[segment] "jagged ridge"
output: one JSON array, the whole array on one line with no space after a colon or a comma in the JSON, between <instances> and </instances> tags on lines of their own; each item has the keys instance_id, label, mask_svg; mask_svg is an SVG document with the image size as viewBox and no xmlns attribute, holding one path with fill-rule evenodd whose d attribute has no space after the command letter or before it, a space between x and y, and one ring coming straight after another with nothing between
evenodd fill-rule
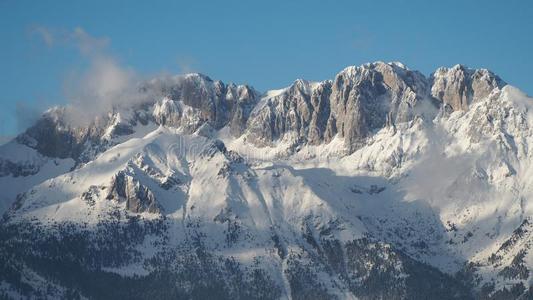
<instances>
[{"instance_id":1,"label":"jagged ridge","mask_svg":"<svg viewBox=\"0 0 533 300\"><path fill-rule=\"evenodd\" d=\"M169 287L177 283L184 289L159 288L168 297L205 297L218 290L223 298L335 297L464 298L531 297L530 279L532 262L530 226L531 164L532 128L531 99L486 70L471 70L461 66L439 70L428 78L397 63L375 63L343 69L333 80L316 83L299 80L285 89L260 94L246 86L226 85L195 73L161 83L147 82L143 89L160 88L162 97L135 107L118 108L86 127L73 127L64 120L65 109L50 110L38 124L10 144L11 149L26 149L33 165L5 150L1 156L7 166L1 179L11 183L46 174L22 189L0 227L4 242L0 254L15 257L6 268L7 291L22 292L25 282L17 279L16 273L31 279L28 295L41 296L47 281L59 282L52 288L58 297L73 292L94 296L90 287L96 277L120 274L124 279L109 279L120 287L116 292L127 291L134 275L152 283L162 277ZM58 264L47 248L70 252L69 239L107 247L82 246L77 250L98 253L89 263L72 261L90 285L76 288L65 278L47 273L40 263ZM113 252L112 242L95 237L84 238L94 225L121 238L121 249L130 259L101 259ZM37 232L57 232L65 247L42 239L43 251L14 254L13 249L30 248ZM47 174L41 171L53 162L59 168ZM29 262L38 262L24 271L17 267ZM266 283L268 290L256 289L258 281ZM150 297L156 289L148 289L142 297ZM260 154L258 159L249 156L248 150ZM153 229L152 221L165 223ZM221 276L227 280L204 280ZM17 226L28 229L17 234Z\"/></svg>"}]
</instances>

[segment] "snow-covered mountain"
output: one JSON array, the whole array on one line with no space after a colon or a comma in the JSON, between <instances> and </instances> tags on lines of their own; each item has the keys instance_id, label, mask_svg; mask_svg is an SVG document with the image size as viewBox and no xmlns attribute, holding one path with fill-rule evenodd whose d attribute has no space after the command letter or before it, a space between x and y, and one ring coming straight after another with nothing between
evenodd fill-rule
<instances>
[{"instance_id":1,"label":"snow-covered mountain","mask_svg":"<svg viewBox=\"0 0 533 300\"><path fill-rule=\"evenodd\" d=\"M197 73L143 82L138 92L153 96L141 104L119 106L87 124L73 124L67 107L51 108L41 119L11 142L0 147L0 209L4 214L0 226L0 294L8 298L85 298L348 299L533 299L533 205L533 100L486 69L472 70L460 65L439 69L428 77L399 63L376 62L342 70L332 81L312 82L298 79L287 88L260 93L249 86L228 85Z\"/></svg>"}]
</instances>

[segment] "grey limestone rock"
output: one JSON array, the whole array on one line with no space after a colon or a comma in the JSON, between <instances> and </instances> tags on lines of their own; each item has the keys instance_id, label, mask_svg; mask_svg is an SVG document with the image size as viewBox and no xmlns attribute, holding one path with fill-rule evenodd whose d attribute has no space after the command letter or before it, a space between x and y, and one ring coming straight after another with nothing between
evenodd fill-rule
<instances>
[{"instance_id":1,"label":"grey limestone rock","mask_svg":"<svg viewBox=\"0 0 533 300\"><path fill-rule=\"evenodd\" d=\"M110 200L125 201L126 203L126 209L132 212L137 213L147 212L152 213L158 213L162 211L155 197L150 189L143 185L137 180L123 171L119 171L113 178L107 194L106 199Z\"/></svg>"},{"instance_id":2,"label":"grey limestone rock","mask_svg":"<svg viewBox=\"0 0 533 300\"><path fill-rule=\"evenodd\" d=\"M431 95L444 104L449 106L455 111L461 110L466 111L471 104L488 96L494 89L503 87L507 84L496 75L490 71L485 69L479 69L475 70L467 68L461 65L457 65L451 68L439 68L430 76L431 84Z\"/></svg>"}]
</instances>

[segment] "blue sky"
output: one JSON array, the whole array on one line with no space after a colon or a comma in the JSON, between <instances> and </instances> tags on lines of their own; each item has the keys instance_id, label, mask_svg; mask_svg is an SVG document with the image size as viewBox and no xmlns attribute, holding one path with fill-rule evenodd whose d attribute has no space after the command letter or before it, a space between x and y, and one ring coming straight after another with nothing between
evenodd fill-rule
<instances>
[{"instance_id":1,"label":"blue sky","mask_svg":"<svg viewBox=\"0 0 533 300\"><path fill-rule=\"evenodd\" d=\"M226 82L247 83L262 91L286 86L296 79L321 80L331 78L344 67L377 60L401 62L428 75L439 66L450 66L458 63L491 69L506 81L533 95L532 71L533 67L533 1L233 1L14 1L0 0L0 135L14 135L26 126L35 113L51 105L65 103L65 90L71 75L89 68L97 51L112 59L122 68L144 76L195 71Z\"/></svg>"}]
</instances>

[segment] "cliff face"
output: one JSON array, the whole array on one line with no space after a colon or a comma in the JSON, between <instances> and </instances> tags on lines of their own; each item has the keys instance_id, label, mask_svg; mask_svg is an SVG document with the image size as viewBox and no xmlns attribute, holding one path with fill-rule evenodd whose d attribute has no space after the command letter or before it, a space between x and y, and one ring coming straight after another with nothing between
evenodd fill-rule
<instances>
[{"instance_id":1,"label":"cliff face","mask_svg":"<svg viewBox=\"0 0 533 300\"><path fill-rule=\"evenodd\" d=\"M397 63L378 62L344 69L331 80L316 83L298 79L289 87L260 94L248 86L228 85L197 73L147 82L142 88L154 97L130 107L117 107L86 125L72 125L67 108L55 108L15 140L0 147L0 210L5 214L0 222L0 294L23 298L132 298L137 298L298 299L310 298L487 299L529 299L533 293L533 201L533 100L486 70L473 70L460 66L439 69L428 78Z\"/></svg>"},{"instance_id":2,"label":"cliff face","mask_svg":"<svg viewBox=\"0 0 533 300\"><path fill-rule=\"evenodd\" d=\"M457 65L451 68L440 68L430 76L430 80L432 85L431 90L431 95L443 103L449 106L453 111L466 111L471 104L488 96L496 88L501 88L506 85L500 78L491 72L485 69L473 70L460 65Z\"/></svg>"},{"instance_id":3,"label":"cliff face","mask_svg":"<svg viewBox=\"0 0 533 300\"><path fill-rule=\"evenodd\" d=\"M374 132L386 126L391 126L398 122L406 122L412 120L416 114L415 108L418 102L427 100L429 88L428 82L422 74L406 69L403 65L393 63L387 64L379 62L356 67L349 67L339 73L334 80L315 83L298 80L286 89L266 94L250 117L248 130L252 141L260 145L266 145L282 137L287 133L296 135L296 140L314 144L329 143L337 133L345 139L346 146L352 151L356 149Z\"/></svg>"},{"instance_id":4,"label":"cliff face","mask_svg":"<svg viewBox=\"0 0 533 300\"><path fill-rule=\"evenodd\" d=\"M344 69L332 81L314 82L298 80L288 87L281 90L267 92L262 96L251 87L244 85L225 84L200 74L191 74L175 77L164 85L146 84L145 89L158 89L156 93L165 96L160 100L153 100L141 105L117 110L99 118L87 126L71 127L65 119L66 109L58 108L47 112L37 124L18 137L19 141L50 157L72 158L78 161L87 161L95 154L110 146L110 137L122 136L132 134L136 125L151 122L160 125L180 128L187 133L193 133L206 123L216 131L227 126L234 137L244 135L255 145L263 147L285 138L297 143L316 145L330 142L336 134L345 139L345 145L349 152L353 152L365 143L366 139L381 128L411 121L432 107L435 111L443 103L445 109L466 111L471 104L486 97L495 89L501 89L506 83L487 69L473 70L459 65L449 68L440 68L428 78L417 71L413 71L398 63L377 62Z\"/></svg>"}]
</instances>

